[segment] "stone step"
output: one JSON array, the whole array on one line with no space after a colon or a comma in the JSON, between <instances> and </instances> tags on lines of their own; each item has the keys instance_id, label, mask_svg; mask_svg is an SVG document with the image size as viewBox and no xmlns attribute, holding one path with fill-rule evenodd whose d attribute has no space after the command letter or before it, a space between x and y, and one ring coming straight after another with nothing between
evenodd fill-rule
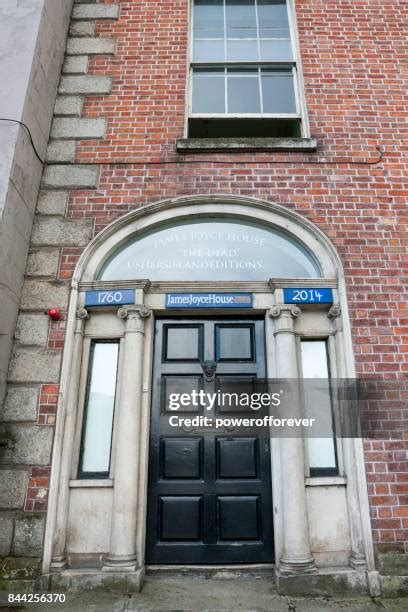
<instances>
[{"instance_id":1,"label":"stone step","mask_svg":"<svg viewBox=\"0 0 408 612\"><path fill-rule=\"evenodd\" d=\"M72 162L75 160L76 146L76 142L73 140L51 140L48 145L46 155L46 160L48 163L53 162Z\"/></svg>"},{"instance_id":2,"label":"stone step","mask_svg":"<svg viewBox=\"0 0 408 612\"><path fill-rule=\"evenodd\" d=\"M84 4L80 3L75 5L74 6L72 14L72 20L84 20L107 19L115 19L115 20L119 18L119 5L107 4Z\"/></svg>"},{"instance_id":3,"label":"stone step","mask_svg":"<svg viewBox=\"0 0 408 612\"><path fill-rule=\"evenodd\" d=\"M53 165L45 168L42 180L42 188L59 189L88 189L97 188L99 180L99 167L90 165Z\"/></svg>"},{"instance_id":4,"label":"stone step","mask_svg":"<svg viewBox=\"0 0 408 612\"><path fill-rule=\"evenodd\" d=\"M87 74L88 70L88 56L84 55L78 56L66 57L63 64L62 68L62 72L64 75L75 74L79 74L83 75Z\"/></svg>"},{"instance_id":5,"label":"stone step","mask_svg":"<svg viewBox=\"0 0 408 612\"><path fill-rule=\"evenodd\" d=\"M408 576L404 575L400 576L396 575L390 575L384 576L380 575L380 579L381 585L382 595L384 598L407 597L408 593Z\"/></svg>"},{"instance_id":6,"label":"stone step","mask_svg":"<svg viewBox=\"0 0 408 612\"><path fill-rule=\"evenodd\" d=\"M88 54L114 54L116 50L116 40L113 39L103 38L76 37L78 38L69 38L67 42L66 53L69 55L74 56Z\"/></svg>"},{"instance_id":7,"label":"stone step","mask_svg":"<svg viewBox=\"0 0 408 612\"><path fill-rule=\"evenodd\" d=\"M82 112L82 98L75 96L58 96L55 103L54 112L54 116L80 116Z\"/></svg>"},{"instance_id":8,"label":"stone step","mask_svg":"<svg viewBox=\"0 0 408 612\"><path fill-rule=\"evenodd\" d=\"M96 139L105 137L106 125L106 120L103 118L54 118L51 129L51 139Z\"/></svg>"},{"instance_id":9,"label":"stone step","mask_svg":"<svg viewBox=\"0 0 408 612\"><path fill-rule=\"evenodd\" d=\"M381 575L400 576L406 576L408 581L408 553L396 552L390 552L386 553L378 553L378 567Z\"/></svg>"},{"instance_id":10,"label":"stone step","mask_svg":"<svg viewBox=\"0 0 408 612\"><path fill-rule=\"evenodd\" d=\"M108 94L111 92L112 84L112 78L105 76L95 76L89 75L85 76L62 76L59 86L59 94L74 94L93 95Z\"/></svg>"}]
</instances>

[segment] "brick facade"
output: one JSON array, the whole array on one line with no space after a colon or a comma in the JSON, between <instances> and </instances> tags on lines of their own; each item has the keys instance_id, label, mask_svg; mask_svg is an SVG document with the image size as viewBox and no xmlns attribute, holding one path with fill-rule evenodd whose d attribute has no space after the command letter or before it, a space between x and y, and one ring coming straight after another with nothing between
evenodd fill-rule
<instances>
[{"instance_id":1,"label":"brick facade","mask_svg":"<svg viewBox=\"0 0 408 612\"><path fill-rule=\"evenodd\" d=\"M104 138L76 140L74 164L85 164L100 169L98 187L70 189L66 208L55 213L63 220L77 220L79 231L93 226L94 235L115 219L146 204L183 195L236 194L276 202L298 212L325 232L342 258L346 277L357 374L378 379L407 378L408 308L405 295L408 257L406 247L408 189L404 183L408 164L402 153L407 136L405 98L408 79L403 64L407 4L402 0L341 0L337 2L295 0L307 106L312 135L319 141L316 153L284 152L224 152L176 153L176 140L184 136L188 26L188 0L123 0L98 4L120 5L120 19L96 19L93 36L116 41L115 54L89 55L87 74L112 78L111 92L84 96L81 118L107 119ZM406 431L407 409L400 403L384 421L394 421L384 440L365 441L365 453L374 540L377 550L408 551L408 435ZM42 237L32 247L32 253L53 248L58 251L58 265L47 277L47 282L66 288L83 248L68 240L57 243ZM46 512L49 465L31 466L24 510ZM52 374L41 381L37 423L38 427L53 427L59 382ZM61 353L64 345L64 321L50 324L46 349ZM86 20L77 20L75 33L92 31ZM68 305L43 302L35 310L42 313L45 307ZM38 218L52 219L52 209L45 213L38 209ZM42 276L27 269L27 280ZM32 306L23 306L22 312L32 311Z\"/></svg>"},{"instance_id":2,"label":"brick facade","mask_svg":"<svg viewBox=\"0 0 408 612\"><path fill-rule=\"evenodd\" d=\"M121 215L144 204L181 195L229 193L261 198L290 206L321 228L337 248L346 271L357 373L377 377L407 377L408 306L404 297L407 265L406 236L408 220L406 175L407 164L402 152L407 133L404 100L407 83L403 65L405 38L402 34L407 10L404 2L372 0L329 3L319 0L295 2L311 134L319 140L316 154L214 153L176 154L175 141L183 135L185 113L188 12L188 0L166 1L121 2L121 18L115 22L97 22L97 35L117 39L116 56L95 56L88 67L92 74L113 76L112 95L85 99L83 115L107 118L107 136L102 141L80 141L76 153L76 162L102 164L98 190L71 192L67 213L70 218L94 218L96 232ZM367 465L374 537L377 546L402 550L407 546L407 516L408 440L366 443ZM69 262L73 266L82 249L63 249L59 278L67 278ZM407 409L398 410L401 428L406 430Z\"/></svg>"}]
</instances>

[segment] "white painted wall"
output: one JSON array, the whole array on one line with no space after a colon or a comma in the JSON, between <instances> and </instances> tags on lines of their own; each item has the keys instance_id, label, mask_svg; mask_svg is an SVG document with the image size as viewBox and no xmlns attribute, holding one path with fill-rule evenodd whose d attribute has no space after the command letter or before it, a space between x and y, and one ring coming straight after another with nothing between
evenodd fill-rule
<instances>
[{"instance_id":1,"label":"white painted wall","mask_svg":"<svg viewBox=\"0 0 408 612\"><path fill-rule=\"evenodd\" d=\"M28 125L40 157L44 158L47 144L63 57L73 0L0 0L0 118L20 120ZM34 152L25 129L14 123L0 121L0 405L4 397L8 365L24 273L33 219L43 167Z\"/></svg>"}]
</instances>

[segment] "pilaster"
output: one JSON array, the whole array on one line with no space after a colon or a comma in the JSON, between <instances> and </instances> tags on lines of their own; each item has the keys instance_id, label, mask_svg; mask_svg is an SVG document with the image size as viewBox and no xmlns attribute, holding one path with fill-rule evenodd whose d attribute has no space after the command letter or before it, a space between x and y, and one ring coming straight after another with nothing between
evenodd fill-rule
<instances>
[{"instance_id":1,"label":"pilaster","mask_svg":"<svg viewBox=\"0 0 408 612\"><path fill-rule=\"evenodd\" d=\"M137 521L140 450L140 426L142 407L142 385L145 319L151 315L150 309L142 305L121 307L118 311L118 317L124 321L123 365L120 379L117 436L121 443L117 445L114 463L114 485L110 551L103 568L104 571L123 572L143 571L137 558Z\"/></svg>"},{"instance_id":2,"label":"pilaster","mask_svg":"<svg viewBox=\"0 0 408 612\"><path fill-rule=\"evenodd\" d=\"M51 564L51 571L62 571L66 566L66 537L68 521L69 503L69 483L71 472L74 443L80 374L82 359L82 350L85 322L89 317L89 312L84 308L77 310L75 325L72 358L72 367L67 397L65 416L65 429L62 452L60 477L58 493L56 524L54 535L53 554Z\"/></svg>"},{"instance_id":3,"label":"pilaster","mask_svg":"<svg viewBox=\"0 0 408 612\"><path fill-rule=\"evenodd\" d=\"M279 563L279 576L289 576L316 572L314 560L311 553L306 501L305 486L304 446L302 438L284 438L279 440L280 451L281 477L283 485L282 494L283 551ZM277 358L277 378L297 379L298 375L296 345L294 322L301 314L301 309L294 305L276 305L270 310L270 315L275 321L275 328L274 332ZM294 410L298 409L300 414L300 403L299 406L291 406Z\"/></svg>"}]
</instances>

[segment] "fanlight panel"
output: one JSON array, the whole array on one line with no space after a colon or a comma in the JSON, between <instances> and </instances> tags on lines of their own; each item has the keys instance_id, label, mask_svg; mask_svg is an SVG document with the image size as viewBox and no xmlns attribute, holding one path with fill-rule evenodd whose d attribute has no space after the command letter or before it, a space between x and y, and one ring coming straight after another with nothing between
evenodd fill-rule
<instances>
[{"instance_id":1,"label":"fanlight panel","mask_svg":"<svg viewBox=\"0 0 408 612\"><path fill-rule=\"evenodd\" d=\"M143 278L148 278L153 281L255 281L266 280L273 277L304 278L321 278L321 273L318 265L312 254L298 241L287 234L260 224L237 220L202 219L194 221L187 221L172 225L162 226L154 231L133 237L118 249L103 265L97 277L101 280L129 280Z\"/></svg>"}]
</instances>

